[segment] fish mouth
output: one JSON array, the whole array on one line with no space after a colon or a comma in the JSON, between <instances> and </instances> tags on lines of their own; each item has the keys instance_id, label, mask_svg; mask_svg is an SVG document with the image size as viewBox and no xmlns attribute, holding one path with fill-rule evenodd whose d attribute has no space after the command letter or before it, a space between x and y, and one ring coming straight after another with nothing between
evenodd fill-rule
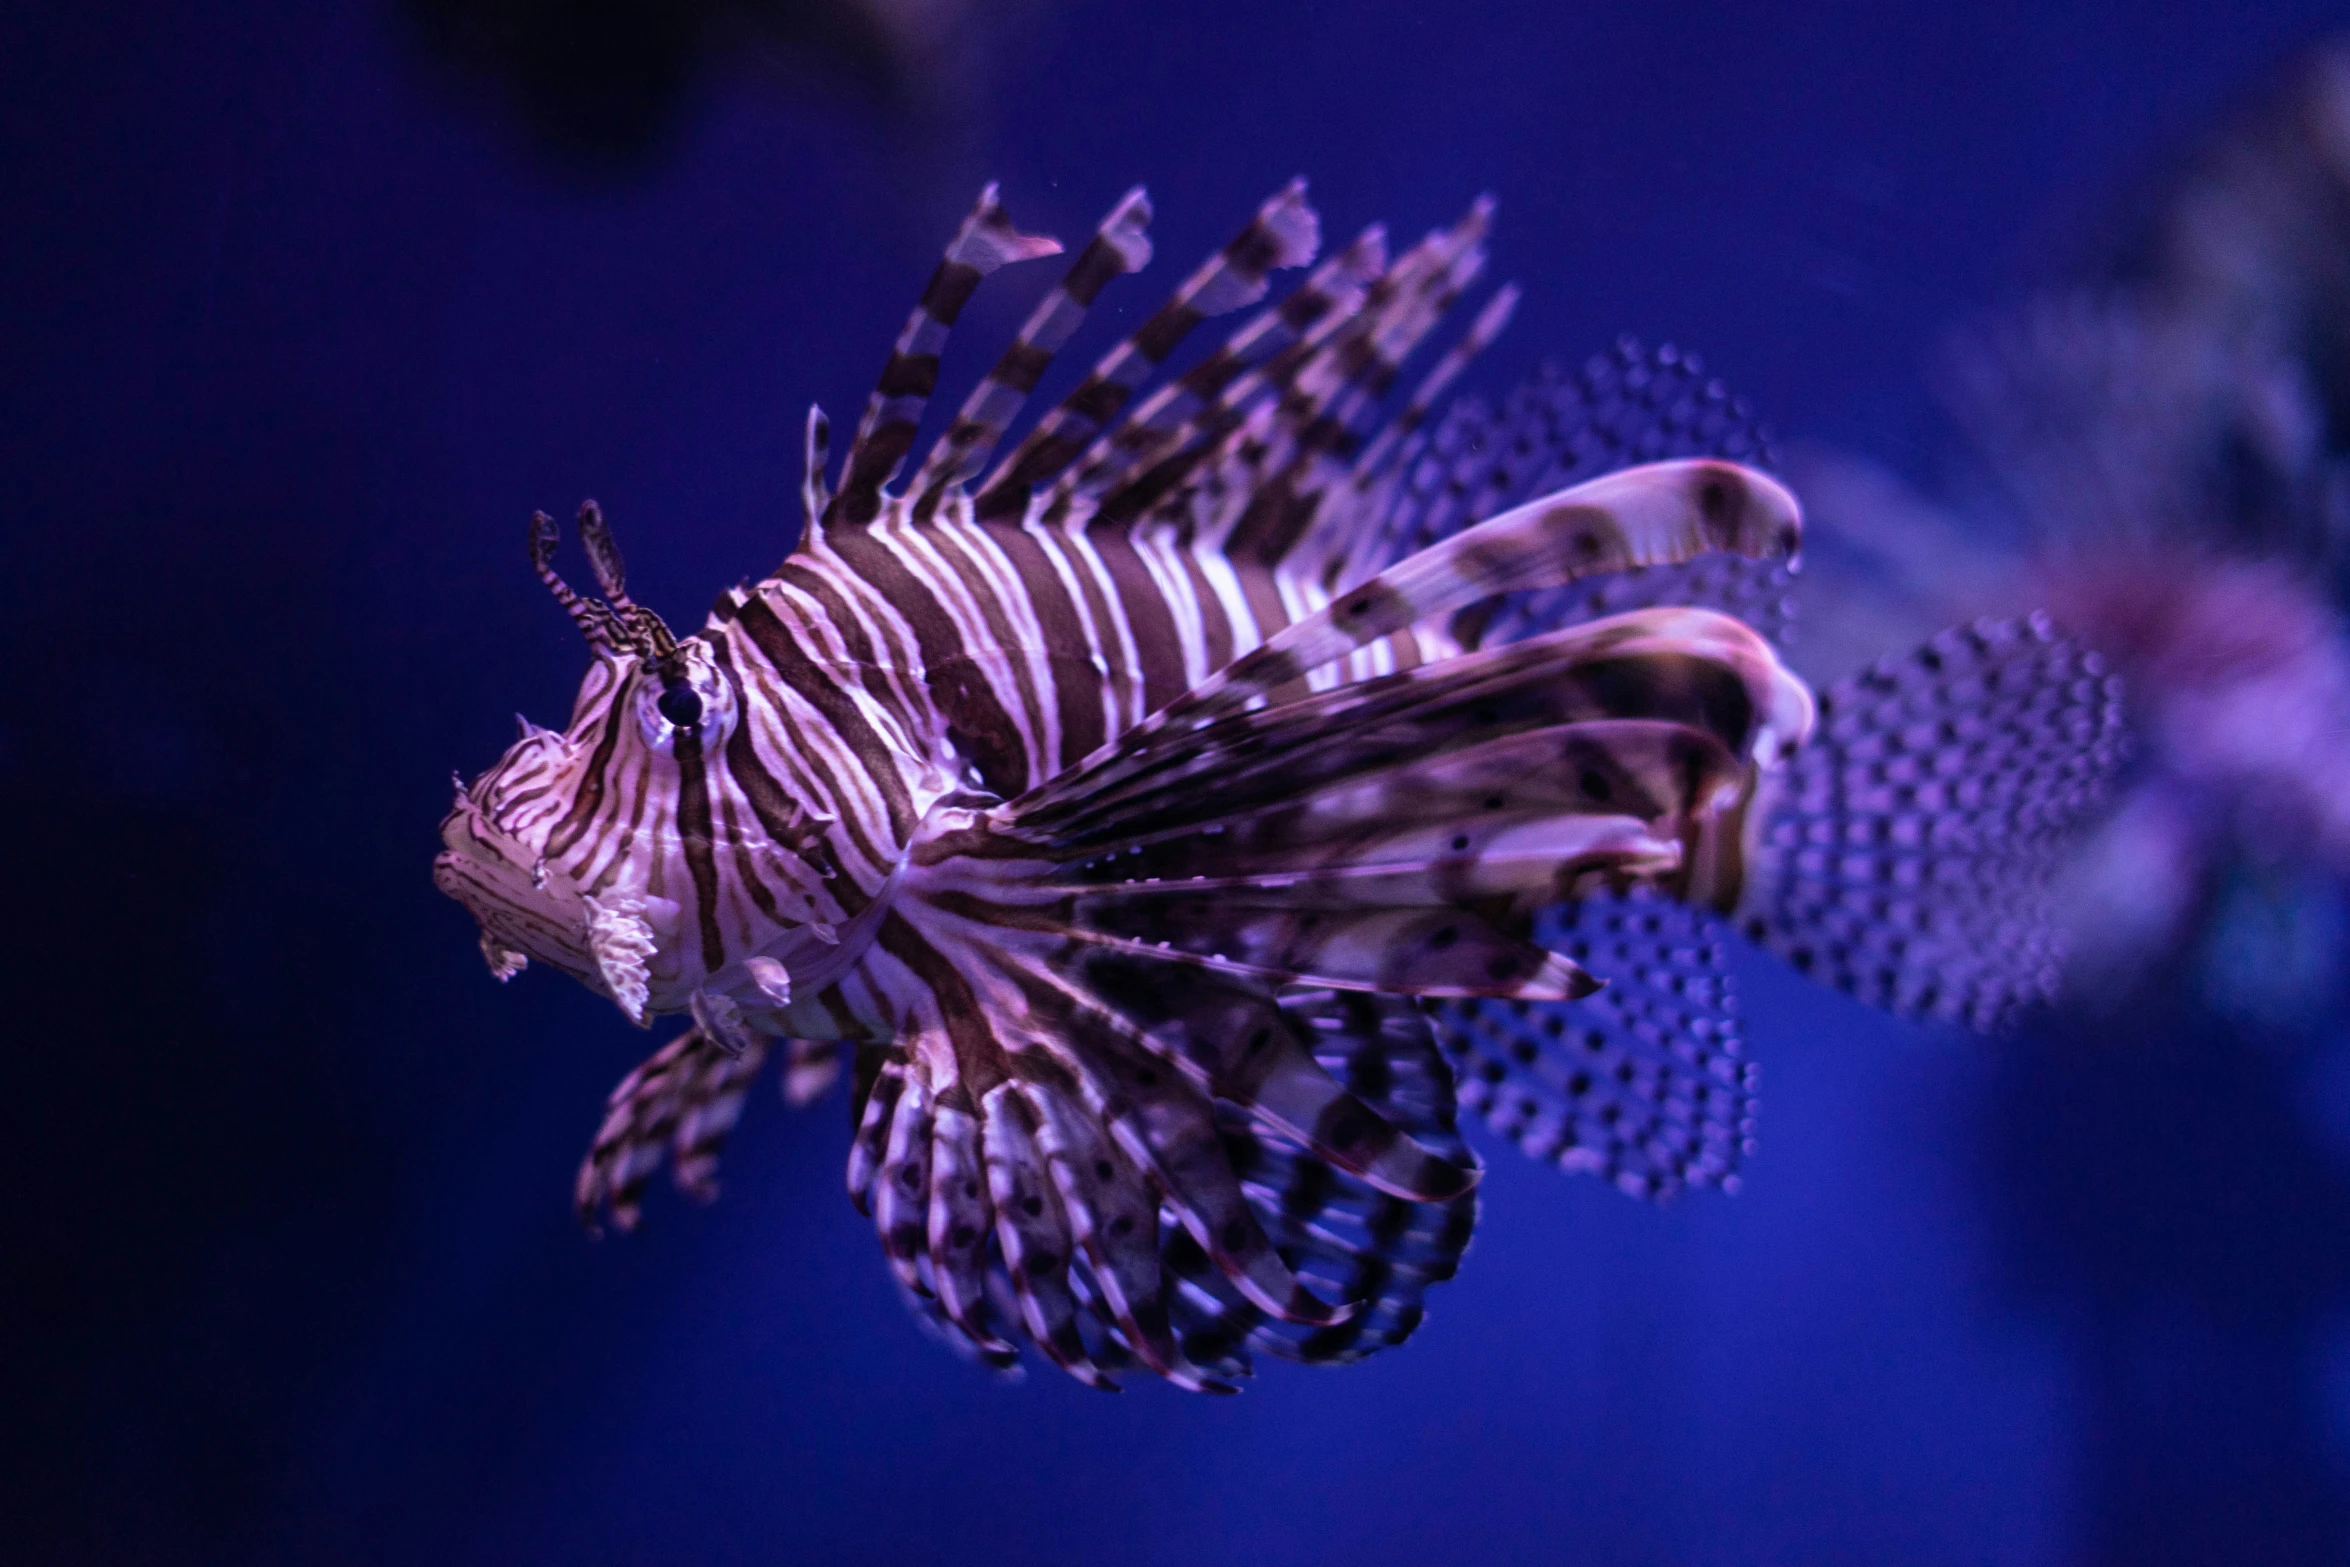
<instances>
[{"instance_id":1,"label":"fish mouth","mask_svg":"<svg viewBox=\"0 0 2350 1567\"><path fill-rule=\"evenodd\" d=\"M472 913L488 941L587 981L595 970L582 938L585 913L578 891L569 878L549 868L532 847L496 831L475 811L459 808L443 821L443 847L432 863L434 886Z\"/></svg>"},{"instance_id":2,"label":"fish mouth","mask_svg":"<svg viewBox=\"0 0 2350 1567\"><path fill-rule=\"evenodd\" d=\"M462 799L442 822L443 847L433 862L434 884L476 917L494 973L507 974L495 951L510 953L564 972L600 993L611 994L614 982L596 955L590 894L562 869L548 863L531 837L505 832L483 812ZM674 906L644 910L646 935L654 944L647 999L652 1013L688 1010L692 992L705 990L731 999L747 1013L779 1023L788 1011L797 1034L830 1038L830 1018L811 998L841 979L870 949L894 904L903 869L902 860L859 914L836 925L818 922L788 927L712 975L680 978L676 971ZM745 966L753 956L781 963L802 1003L796 1008L773 1008ZM594 893L612 908L610 895Z\"/></svg>"}]
</instances>

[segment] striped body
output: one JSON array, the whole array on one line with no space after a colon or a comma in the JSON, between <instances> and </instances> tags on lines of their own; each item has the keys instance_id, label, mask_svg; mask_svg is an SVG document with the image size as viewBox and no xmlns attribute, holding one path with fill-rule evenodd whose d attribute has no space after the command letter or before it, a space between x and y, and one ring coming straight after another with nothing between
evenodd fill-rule
<instances>
[{"instance_id":1,"label":"striped body","mask_svg":"<svg viewBox=\"0 0 2350 1567\"><path fill-rule=\"evenodd\" d=\"M1422 425L1437 397L1508 317L1515 291L1499 290L1397 406L1385 394L1483 268L1487 202L1392 260L1372 228L1176 376L1160 369L1199 323L1263 301L1271 272L1312 260L1320 226L1296 184L1275 195L991 469L994 448L1101 288L1149 259L1142 193L1122 199L900 489L949 326L989 271L1060 248L1017 231L986 191L902 331L833 487L821 414L810 416L805 539L770 577L722 595L702 633L682 640L628 595L619 554L592 502L578 524L602 594L582 598L553 573L554 524L533 519L532 562L596 654L566 730L526 732L445 819L436 882L476 914L495 974L543 961L606 993L635 1021L684 1012L692 1024L620 1086L578 1185L582 1211L633 1222L642 1179L666 1157L688 1190L708 1192L717 1147L773 1040L791 1041L787 1093L821 1090L824 1041L855 1041L859 1124L848 1179L906 1293L957 1343L1008 1365L1015 1333L1089 1383L1136 1363L1189 1388L1227 1387L1254 1349L1338 1361L1402 1339L1468 1239L1477 1169L1454 1127L1452 1080L1423 1007L1451 1008L1472 1098L1532 1146L1646 1161L1643 1190L1727 1178L1746 1139L1746 1070L1700 1018L1675 1043L1648 1013L1591 1014L1590 1051L1620 1051L1607 1083L1642 1098L1570 1126L1510 1077L1545 1051L1519 1034L1602 984L1537 918L1630 888L1773 918L1808 874L1799 822L1760 904L1749 866L1771 772L1805 743L1814 701L1760 633L1728 615L1654 598L1598 619L1558 598L1617 577L1657 585L1691 559L1783 560L1800 535L1794 500L1763 474L1719 459L1647 462L1494 505L1512 448L1475 485ZM1590 1071L1559 1078L1588 1107Z\"/></svg>"},{"instance_id":2,"label":"striped body","mask_svg":"<svg viewBox=\"0 0 2350 1567\"><path fill-rule=\"evenodd\" d=\"M815 1039L888 1038L907 1003L908 978L877 949L850 952L828 934L877 935L873 905L903 862L917 825L943 796L979 792L1006 799L1043 783L1330 597L1316 584L1157 534L976 521L966 502L920 526L887 520L817 541L756 586L728 591L685 655L710 684L712 718L692 745L628 743L653 723L637 661L620 659L591 679L564 735L530 734L468 794L470 832L512 838L504 860L542 868L546 886L573 889L584 931L587 900L642 903L659 947L647 959L645 1011L684 1012L697 989L730 993L768 1033ZM491 933L507 947L609 991L588 947L556 923L498 901L486 904ZM1451 651L1440 629L1400 632L1350 657L1319 683L1386 673ZM742 963L759 954L829 975L822 987L796 982L790 1009L768 1008Z\"/></svg>"}]
</instances>

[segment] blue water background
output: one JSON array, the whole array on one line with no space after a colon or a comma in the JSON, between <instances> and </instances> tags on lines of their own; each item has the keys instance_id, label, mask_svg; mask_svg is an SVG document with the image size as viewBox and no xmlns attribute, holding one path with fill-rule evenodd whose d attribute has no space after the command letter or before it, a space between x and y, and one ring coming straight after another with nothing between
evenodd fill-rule
<instances>
[{"instance_id":1,"label":"blue water background","mask_svg":"<svg viewBox=\"0 0 2350 1567\"><path fill-rule=\"evenodd\" d=\"M296 3L59 8L6 23L0 337L0 647L10 1083L4 1096L9 1557L36 1562L1996 1563L2350 1560L2350 1077L2337 1018L2300 1043L2245 1039L2188 1009L1994 1043L1893 1024L1753 960L1740 968L1766 1094L1746 1192L1652 1210L1494 1148L1480 1238L1409 1347L1343 1373L1275 1367L1239 1400L1088 1393L1047 1370L1007 1389L917 1335L840 1186L847 1131L838 1099L798 1117L756 1095L708 1211L656 1195L641 1236L590 1244L565 1199L604 1094L650 1045L607 1004L539 972L499 990L426 872L451 770L489 763L523 712L560 721L584 657L523 563L522 519L596 495L616 522L640 596L687 624L717 588L771 567L795 523L799 416L811 398L851 421L940 242L987 177L1025 226L1076 239L1129 182L1151 185L1161 262L1101 312L1126 324L1282 179L1306 172L1333 235L1378 217L1408 236L1497 191L1496 272L1528 287L1516 325L1473 380L1486 389L1629 332L1699 348L1789 436L1839 440L1901 467L1924 459L1918 365L1946 323L2052 272L2178 144L2337 11L2317 4L1287 5L1047 8L1007 45L976 112L909 125L819 70L789 89L720 71L664 146L620 173L550 159L419 54L393 11ZM959 389L1047 278L991 283L947 363Z\"/></svg>"}]
</instances>

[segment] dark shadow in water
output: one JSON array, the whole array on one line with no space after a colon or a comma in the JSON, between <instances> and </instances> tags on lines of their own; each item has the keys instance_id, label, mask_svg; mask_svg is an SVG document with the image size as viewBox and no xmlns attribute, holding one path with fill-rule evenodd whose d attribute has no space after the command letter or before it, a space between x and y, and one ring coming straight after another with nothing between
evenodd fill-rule
<instances>
[{"instance_id":1,"label":"dark shadow in water","mask_svg":"<svg viewBox=\"0 0 2350 1567\"><path fill-rule=\"evenodd\" d=\"M2350 1177L2309 1109L2311 1053L2343 1029L2343 997L2320 978L2290 1036L2231 1021L2193 999L2196 984L2213 985L2209 960L2188 949L2156 963L2158 979L2106 1017L2076 1016L2006 1049L1995 1099L1996 1192L2008 1271L2021 1296L2065 1320L2077 1343L2083 1559L2144 1567L2179 1561L2340 1562L2350 1555L2350 1493L2325 1440L2320 1341L2350 1307ZM2212 459L2188 508L2206 549L2291 565L2342 606L2350 601L2350 544L2337 498L2350 434L2350 187L2336 147L2350 92L2350 49L2337 40L2279 71L2115 204L2108 230L2076 267L2076 285L2113 289L2189 328L2192 345L2261 355L2288 374L2299 430L2280 463L2275 410L2216 405L2203 438ZM2291 984L2291 953L2272 937L2254 978ZM2319 879L2332 865L2314 841L2285 860ZM2126 423L2135 406L2123 395L2106 416ZM2257 824L2257 798L2237 814ZM2311 885L2293 899L2334 896Z\"/></svg>"},{"instance_id":2,"label":"dark shadow in water","mask_svg":"<svg viewBox=\"0 0 2350 1567\"><path fill-rule=\"evenodd\" d=\"M430 58L489 89L535 144L581 169L626 170L659 162L691 116L705 78L735 67L845 90L909 120L950 119L968 107L974 7L954 1L926 6L891 0L397 0L402 21Z\"/></svg>"}]
</instances>

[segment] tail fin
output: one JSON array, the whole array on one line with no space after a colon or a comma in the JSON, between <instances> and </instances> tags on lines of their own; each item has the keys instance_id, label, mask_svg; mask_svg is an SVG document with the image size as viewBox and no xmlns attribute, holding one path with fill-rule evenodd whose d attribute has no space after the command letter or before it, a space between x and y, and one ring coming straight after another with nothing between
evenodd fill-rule
<instances>
[{"instance_id":1,"label":"tail fin","mask_svg":"<svg viewBox=\"0 0 2350 1567\"><path fill-rule=\"evenodd\" d=\"M2125 746L2118 682L2095 656L2036 616L2021 621L1984 621L1943 633L1910 656L1891 658L1822 692L1814 741L1788 761L1765 798L1753 870L1736 912L1742 931L1801 970L1877 1006L1993 1030L2055 991L2061 954L2050 903L2049 874L2108 791Z\"/></svg>"}]
</instances>

